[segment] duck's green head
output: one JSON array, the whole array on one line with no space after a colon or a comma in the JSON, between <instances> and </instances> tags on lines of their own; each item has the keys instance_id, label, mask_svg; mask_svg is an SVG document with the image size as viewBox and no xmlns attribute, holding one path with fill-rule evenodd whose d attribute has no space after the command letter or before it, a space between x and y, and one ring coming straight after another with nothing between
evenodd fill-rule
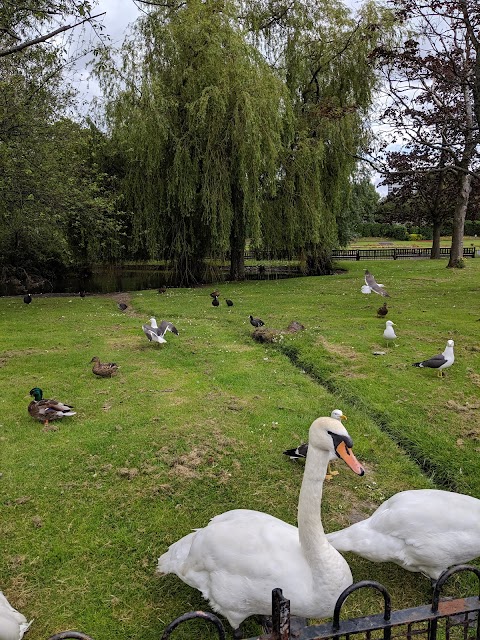
<instances>
[{"instance_id":1,"label":"duck's green head","mask_svg":"<svg viewBox=\"0 0 480 640\"><path fill-rule=\"evenodd\" d=\"M39 401L42 400L43 394L42 390L40 388L36 387L34 388L32 388L29 393L33 397L35 401Z\"/></svg>"}]
</instances>

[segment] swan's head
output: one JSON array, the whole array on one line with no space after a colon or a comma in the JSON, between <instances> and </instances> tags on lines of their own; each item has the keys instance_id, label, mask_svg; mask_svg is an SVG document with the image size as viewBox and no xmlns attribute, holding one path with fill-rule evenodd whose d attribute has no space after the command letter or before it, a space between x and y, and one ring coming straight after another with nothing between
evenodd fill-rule
<instances>
[{"instance_id":1,"label":"swan's head","mask_svg":"<svg viewBox=\"0 0 480 640\"><path fill-rule=\"evenodd\" d=\"M345 428L338 419L330 417L319 417L312 424L309 431L309 447L314 447L321 450L327 451L330 455L330 459L340 458L357 474L361 476L364 475L365 471L351 450L353 445L352 439Z\"/></svg>"},{"instance_id":2,"label":"swan's head","mask_svg":"<svg viewBox=\"0 0 480 640\"><path fill-rule=\"evenodd\" d=\"M334 409L331 414L331 418L341 421L342 420L347 420L347 416L339 409Z\"/></svg>"}]
</instances>

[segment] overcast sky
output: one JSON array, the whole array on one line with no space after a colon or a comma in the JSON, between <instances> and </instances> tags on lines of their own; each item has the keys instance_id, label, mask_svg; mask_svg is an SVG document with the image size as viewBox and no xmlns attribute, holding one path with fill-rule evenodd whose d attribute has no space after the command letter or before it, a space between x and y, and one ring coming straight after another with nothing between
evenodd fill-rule
<instances>
[{"instance_id":1,"label":"overcast sky","mask_svg":"<svg viewBox=\"0 0 480 640\"><path fill-rule=\"evenodd\" d=\"M92 15L106 13L97 20L104 25L103 34L99 36L93 31L88 23L82 28L77 27L73 40L78 43L82 40L89 42L91 46L99 46L101 39L107 44L112 44L117 47L121 45L130 26L142 12L133 0L99 0ZM96 79L92 77L89 66L92 56L83 56L76 64L71 79L79 92L79 99L84 105L81 112L88 112L87 104L96 96L101 95ZM103 36L109 36L109 40Z\"/></svg>"}]
</instances>

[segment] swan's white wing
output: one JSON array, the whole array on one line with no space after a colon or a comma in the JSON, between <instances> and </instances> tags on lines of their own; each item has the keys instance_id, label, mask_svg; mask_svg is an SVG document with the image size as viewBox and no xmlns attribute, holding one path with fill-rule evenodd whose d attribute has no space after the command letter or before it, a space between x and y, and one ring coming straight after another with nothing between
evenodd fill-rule
<instances>
[{"instance_id":1,"label":"swan's white wing","mask_svg":"<svg viewBox=\"0 0 480 640\"><path fill-rule=\"evenodd\" d=\"M0 590L0 640L20 640L28 629L32 622L28 622L24 615L11 606L4 594Z\"/></svg>"},{"instance_id":2,"label":"swan's white wing","mask_svg":"<svg viewBox=\"0 0 480 640\"><path fill-rule=\"evenodd\" d=\"M326 535L329 542L340 551L351 551L375 562L393 561L411 571L421 571L436 580L441 571L454 564L470 561L480 555L480 500L458 493L427 489L400 492L382 504L370 517L343 530Z\"/></svg>"}]
</instances>

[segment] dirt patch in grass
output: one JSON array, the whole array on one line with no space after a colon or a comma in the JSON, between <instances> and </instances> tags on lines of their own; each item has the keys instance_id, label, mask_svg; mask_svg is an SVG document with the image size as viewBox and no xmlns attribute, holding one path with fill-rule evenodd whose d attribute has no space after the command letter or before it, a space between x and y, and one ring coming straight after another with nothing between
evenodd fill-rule
<instances>
[{"instance_id":1,"label":"dirt patch in grass","mask_svg":"<svg viewBox=\"0 0 480 640\"><path fill-rule=\"evenodd\" d=\"M319 336L316 342L317 346L319 344L323 346L326 350L335 355L344 358L352 360L356 359L357 355L351 347L331 343L326 340L323 336Z\"/></svg>"},{"instance_id":2,"label":"dirt patch in grass","mask_svg":"<svg viewBox=\"0 0 480 640\"><path fill-rule=\"evenodd\" d=\"M477 373L470 369L467 369L467 374L472 383L479 387L480 387L480 374Z\"/></svg>"}]
</instances>

